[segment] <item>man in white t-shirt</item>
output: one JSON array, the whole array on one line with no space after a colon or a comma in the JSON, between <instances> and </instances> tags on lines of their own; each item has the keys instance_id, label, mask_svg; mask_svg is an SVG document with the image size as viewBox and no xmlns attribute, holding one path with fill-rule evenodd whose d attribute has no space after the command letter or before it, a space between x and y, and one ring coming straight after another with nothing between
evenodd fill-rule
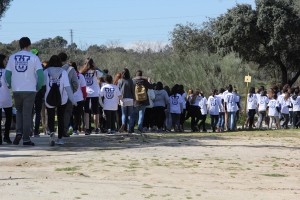
<instances>
[{"instance_id":1,"label":"man in white t-shirt","mask_svg":"<svg viewBox=\"0 0 300 200\"><path fill-rule=\"evenodd\" d=\"M225 106L225 111L227 112L228 116L228 131L234 131L235 129L235 117L236 113L238 110L239 104L239 100L235 94L233 92L233 88L230 84L228 87L228 92L225 96L224 98Z\"/></svg>"},{"instance_id":2,"label":"man in white t-shirt","mask_svg":"<svg viewBox=\"0 0 300 200\"><path fill-rule=\"evenodd\" d=\"M17 111L16 118L16 136L12 144L18 145L23 136L23 145L35 146L34 144L30 139L31 128L32 122L32 111L35 97L37 90L40 90L43 84L43 72L42 65L39 58L37 56L30 52L31 46L31 40L27 37L22 37L19 41L21 51L18 52L10 56L6 69L6 80L8 84L12 89L14 97L15 105Z\"/></svg>"},{"instance_id":3,"label":"man in white t-shirt","mask_svg":"<svg viewBox=\"0 0 300 200\"><path fill-rule=\"evenodd\" d=\"M101 105L103 108L106 118L106 127L108 131L107 133L110 134L110 133L114 133L116 129L115 125L116 121L116 115L118 108L119 100L120 100L122 96L120 91L117 85L112 84L113 78L112 80L112 76L108 75L106 75L105 80L107 84L106 84L101 88L99 101ZM102 96L104 100L102 102Z\"/></svg>"}]
</instances>

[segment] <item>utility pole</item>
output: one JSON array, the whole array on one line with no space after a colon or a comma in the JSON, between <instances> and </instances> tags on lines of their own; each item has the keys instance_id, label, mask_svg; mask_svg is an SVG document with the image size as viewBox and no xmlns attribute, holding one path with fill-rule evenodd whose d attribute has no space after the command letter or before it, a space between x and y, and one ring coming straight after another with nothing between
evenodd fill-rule
<instances>
[{"instance_id":1,"label":"utility pole","mask_svg":"<svg viewBox=\"0 0 300 200\"><path fill-rule=\"evenodd\" d=\"M72 45L73 43L73 29L70 29L71 42Z\"/></svg>"}]
</instances>

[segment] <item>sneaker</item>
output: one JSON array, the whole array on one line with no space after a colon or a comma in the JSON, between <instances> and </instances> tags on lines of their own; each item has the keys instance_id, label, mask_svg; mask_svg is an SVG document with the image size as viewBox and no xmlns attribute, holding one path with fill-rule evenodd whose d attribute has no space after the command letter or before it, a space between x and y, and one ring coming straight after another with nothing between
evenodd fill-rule
<instances>
[{"instance_id":1,"label":"sneaker","mask_svg":"<svg viewBox=\"0 0 300 200\"><path fill-rule=\"evenodd\" d=\"M125 128L125 124L122 124L122 125L119 130L119 134L120 133L124 132Z\"/></svg>"},{"instance_id":2,"label":"sneaker","mask_svg":"<svg viewBox=\"0 0 300 200\"><path fill-rule=\"evenodd\" d=\"M99 134L100 133L100 129L98 128L95 129L95 134Z\"/></svg>"},{"instance_id":3,"label":"sneaker","mask_svg":"<svg viewBox=\"0 0 300 200\"><path fill-rule=\"evenodd\" d=\"M23 145L28 146L35 146L35 144L31 141L26 141L28 142L23 142Z\"/></svg>"},{"instance_id":4,"label":"sneaker","mask_svg":"<svg viewBox=\"0 0 300 200\"><path fill-rule=\"evenodd\" d=\"M108 134L113 134L110 128L109 130L108 128L107 133Z\"/></svg>"},{"instance_id":5,"label":"sneaker","mask_svg":"<svg viewBox=\"0 0 300 200\"><path fill-rule=\"evenodd\" d=\"M19 145L21 138L22 140L22 135L21 134L17 134L13 142L14 145Z\"/></svg>"},{"instance_id":6,"label":"sneaker","mask_svg":"<svg viewBox=\"0 0 300 200\"><path fill-rule=\"evenodd\" d=\"M90 135L91 134L90 130L86 130L85 133L85 135Z\"/></svg>"},{"instance_id":7,"label":"sneaker","mask_svg":"<svg viewBox=\"0 0 300 200\"><path fill-rule=\"evenodd\" d=\"M57 142L58 145L64 145L64 140L62 139L58 139Z\"/></svg>"},{"instance_id":8,"label":"sneaker","mask_svg":"<svg viewBox=\"0 0 300 200\"><path fill-rule=\"evenodd\" d=\"M79 135L78 131L74 131L72 135Z\"/></svg>"},{"instance_id":9,"label":"sneaker","mask_svg":"<svg viewBox=\"0 0 300 200\"><path fill-rule=\"evenodd\" d=\"M3 140L3 142L6 142L8 144L12 144L12 142L10 138L8 137L4 137Z\"/></svg>"},{"instance_id":10,"label":"sneaker","mask_svg":"<svg viewBox=\"0 0 300 200\"><path fill-rule=\"evenodd\" d=\"M51 146L55 146L55 132L51 132L53 133L50 133L49 144Z\"/></svg>"}]
</instances>

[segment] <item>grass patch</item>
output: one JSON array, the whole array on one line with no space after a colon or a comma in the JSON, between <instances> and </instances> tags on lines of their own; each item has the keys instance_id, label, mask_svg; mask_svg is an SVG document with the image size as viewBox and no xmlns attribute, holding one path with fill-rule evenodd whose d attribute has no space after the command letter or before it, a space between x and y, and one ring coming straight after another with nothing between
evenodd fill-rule
<instances>
[{"instance_id":1,"label":"grass patch","mask_svg":"<svg viewBox=\"0 0 300 200\"><path fill-rule=\"evenodd\" d=\"M287 175L281 174L273 173L271 174L263 174L261 175L272 177L287 177Z\"/></svg>"},{"instance_id":2,"label":"grass patch","mask_svg":"<svg viewBox=\"0 0 300 200\"><path fill-rule=\"evenodd\" d=\"M55 171L76 171L80 169L78 166L74 166L76 167L72 167L60 168L56 168Z\"/></svg>"},{"instance_id":3,"label":"grass patch","mask_svg":"<svg viewBox=\"0 0 300 200\"><path fill-rule=\"evenodd\" d=\"M154 187L148 184L143 184L143 188L146 188L149 189Z\"/></svg>"}]
</instances>

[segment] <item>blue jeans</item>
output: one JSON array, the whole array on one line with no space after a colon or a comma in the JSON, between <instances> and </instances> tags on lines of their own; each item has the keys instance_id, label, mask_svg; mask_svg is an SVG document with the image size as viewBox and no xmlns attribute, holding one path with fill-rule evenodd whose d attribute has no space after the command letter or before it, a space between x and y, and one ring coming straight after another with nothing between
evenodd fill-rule
<instances>
[{"instance_id":1,"label":"blue jeans","mask_svg":"<svg viewBox=\"0 0 300 200\"><path fill-rule=\"evenodd\" d=\"M138 128L141 132L143 129L143 125L144 115L146 107L147 106L137 106L139 107L134 107L133 110L130 120L130 130L133 131L134 129L134 127L136 120L138 123ZM137 117L138 117L138 121L137 121Z\"/></svg>"},{"instance_id":2,"label":"blue jeans","mask_svg":"<svg viewBox=\"0 0 300 200\"><path fill-rule=\"evenodd\" d=\"M229 127L229 128L231 131L235 130L235 118L236 112L228 112L228 119L229 123L228 121Z\"/></svg>"},{"instance_id":3,"label":"blue jeans","mask_svg":"<svg viewBox=\"0 0 300 200\"><path fill-rule=\"evenodd\" d=\"M219 115L218 123L217 124L218 128L219 128L223 130L224 130L224 126L225 114L224 112L220 112Z\"/></svg>"},{"instance_id":4,"label":"blue jeans","mask_svg":"<svg viewBox=\"0 0 300 200\"><path fill-rule=\"evenodd\" d=\"M131 117L131 116L133 112L133 106L121 106L122 116L122 125L126 125L128 127L126 128L130 128L128 126L130 125Z\"/></svg>"},{"instance_id":5,"label":"blue jeans","mask_svg":"<svg viewBox=\"0 0 300 200\"><path fill-rule=\"evenodd\" d=\"M219 115L210 115L211 121L211 127L213 131L214 132L215 132L219 117Z\"/></svg>"}]
</instances>

